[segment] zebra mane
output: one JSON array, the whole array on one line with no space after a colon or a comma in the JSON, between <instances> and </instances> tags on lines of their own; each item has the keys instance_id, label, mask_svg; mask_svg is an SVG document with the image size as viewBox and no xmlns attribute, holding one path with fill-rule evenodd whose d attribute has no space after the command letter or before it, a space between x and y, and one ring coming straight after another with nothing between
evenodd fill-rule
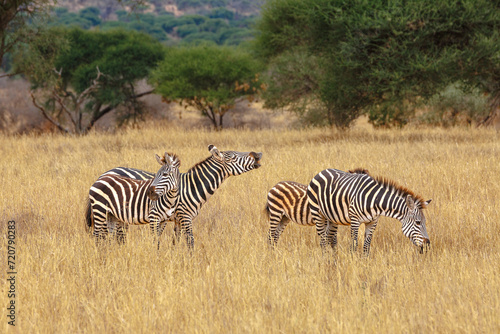
<instances>
[{"instance_id":1,"label":"zebra mane","mask_svg":"<svg viewBox=\"0 0 500 334\"><path fill-rule=\"evenodd\" d=\"M412 191L409 189L398 184L394 181L385 177L377 176L378 177L373 177L373 178L376 182L382 186L383 186L392 190L392 189L400 195L405 197L409 195L413 198L417 206L421 209L425 209L426 205L425 204L425 200L420 196L416 194Z\"/></svg>"},{"instance_id":2,"label":"zebra mane","mask_svg":"<svg viewBox=\"0 0 500 334\"><path fill-rule=\"evenodd\" d=\"M354 174L365 174L370 175L369 171L367 169L361 168L356 168L352 170L348 170L349 173Z\"/></svg>"},{"instance_id":3,"label":"zebra mane","mask_svg":"<svg viewBox=\"0 0 500 334\"><path fill-rule=\"evenodd\" d=\"M212 156L212 155L208 157L192 166L186 173L188 173L196 169L197 169L197 167L201 165L214 156Z\"/></svg>"},{"instance_id":4,"label":"zebra mane","mask_svg":"<svg viewBox=\"0 0 500 334\"><path fill-rule=\"evenodd\" d=\"M173 161L172 160L172 165L175 167L179 168L181 162L179 157L174 153L165 152L165 154L161 159L161 161L165 164L167 162L166 159L166 155L167 155L171 156Z\"/></svg>"}]
</instances>

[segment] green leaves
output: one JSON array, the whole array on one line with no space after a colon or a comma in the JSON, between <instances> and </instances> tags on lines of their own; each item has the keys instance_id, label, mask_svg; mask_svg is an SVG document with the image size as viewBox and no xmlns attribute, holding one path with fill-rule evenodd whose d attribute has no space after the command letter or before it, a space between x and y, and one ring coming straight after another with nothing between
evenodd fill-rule
<instances>
[{"instance_id":1,"label":"green leaves","mask_svg":"<svg viewBox=\"0 0 500 334\"><path fill-rule=\"evenodd\" d=\"M235 102L236 98L255 94L257 90L257 82L254 78L261 68L259 64L250 54L228 47L219 47L211 45L204 45L191 47L169 48L163 61L154 72L150 81L156 87L156 91L168 100L178 100L196 107L201 112L212 120L213 125L217 128L222 126L222 116ZM220 120L215 119L214 114L220 115ZM248 85L238 89L244 82Z\"/></svg>"},{"instance_id":2,"label":"green leaves","mask_svg":"<svg viewBox=\"0 0 500 334\"><path fill-rule=\"evenodd\" d=\"M289 59L291 68L300 66L290 54L308 54L322 69L303 76L304 82L314 81L319 93L313 94L324 107L324 116L330 123L342 128L348 127L358 116L370 110L372 116L378 112L382 113L382 117L374 116L378 124L385 125L396 119L407 119L412 111L402 108L410 101L420 98L429 98L454 82L466 83L457 87L471 85L482 86L485 91L496 90L497 96L500 91L493 83L498 81L500 69L499 52L500 10L494 3L485 0L437 1L378 1L356 0L352 1L334 0L273 0L266 3L258 27L260 34L257 40L257 46L261 54L273 63L280 63L280 59ZM285 68L274 67L268 93L270 100L283 100L279 87L286 87L290 83L282 80ZM301 99L312 96L308 93L289 97L288 105L293 107ZM300 70L292 82L300 84ZM388 104L396 104L393 109ZM304 110L294 109L300 113ZM405 123L398 120L397 124ZM308 90L295 89L304 92Z\"/></svg>"},{"instance_id":3,"label":"green leaves","mask_svg":"<svg viewBox=\"0 0 500 334\"><path fill-rule=\"evenodd\" d=\"M17 66L29 79L45 100L42 106L38 104L45 117L67 132L86 133L98 119L119 105L126 106L123 118L130 116L136 117L142 113L141 102L136 99L143 95L135 92L136 82L147 77L149 73L164 56L164 50L160 43L149 36L143 34L118 30L107 32L94 32L77 29L68 30L58 29L49 29L26 48L22 57L18 57ZM50 114L61 116L59 110L65 110L61 120L55 120ZM72 131L62 123L73 123Z\"/></svg>"}]
</instances>

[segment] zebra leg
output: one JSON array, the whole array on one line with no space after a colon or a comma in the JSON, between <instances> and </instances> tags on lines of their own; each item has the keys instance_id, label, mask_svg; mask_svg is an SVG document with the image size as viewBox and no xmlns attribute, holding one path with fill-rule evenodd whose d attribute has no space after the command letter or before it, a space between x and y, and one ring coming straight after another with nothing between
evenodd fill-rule
<instances>
[{"instance_id":1,"label":"zebra leg","mask_svg":"<svg viewBox=\"0 0 500 334\"><path fill-rule=\"evenodd\" d=\"M161 236L166 226L167 221L162 221L164 222L159 222L158 225L157 235L158 237L158 251L160 248L160 244Z\"/></svg>"},{"instance_id":2,"label":"zebra leg","mask_svg":"<svg viewBox=\"0 0 500 334\"><path fill-rule=\"evenodd\" d=\"M174 225L174 232L173 245L175 245L179 242L181 234L181 225L179 221L177 220L175 220Z\"/></svg>"},{"instance_id":3,"label":"zebra leg","mask_svg":"<svg viewBox=\"0 0 500 334\"><path fill-rule=\"evenodd\" d=\"M160 233L160 219L157 214L151 213L150 214L148 218L150 227L150 229L154 238L155 242L157 242L157 247L159 251L160 243L160 237L159 239Z\"/></svg>"},{"instance_id":4,"label":"zebra leg","mask_svg":"<svg viewBox=\"0 0 500 334\"><path fill-rule=\"evenodd\" d=\"M194 247L194 238L192 230L192 217L187 214L183 213L176 216L174 229L175 235L176 240L174 240L174 245L179 239L181 234L185 234L188 247L191 249Z\"/></svg>"},{"instance_id":5,"label":"zebra leg","mask_svg":"<svg viewBox=\"0 0 500 334\"><path fill-rule=\"evenodd\" d=\"M107 223L107 213L104 208L92 205L92 212L94 224L94 229L93 234L95 238L96 245L99 245L100 241L106 239L106 236L108 232Z\"/></svg>"},{"instance_id":6,"label":"zebra leg","mask_svg":"<svg viewBox=\"0 0 500 334\"><path fill-rule=\"evenodd\" d=\"M125 224L120 222L117 227L116 232L116 237L118 244L125 244L126 240L126 236L128 229L128 225Z\"/></svg>"},{"instance_id":7,"label":"zebra leg","mask_svg":"<svg viewBox=\"0 0 500 334\"><path fill-rule=\"evenodd\" d=\"M274 239L275 239L275 243L277 243L280 236L288 224L289 223L289 219L287 217L283 217L275 232Z\"/></svg>"},{"instance_id":8,"label":"zebra leg","mask_svg":"<svg viewBox=\"0 0 500 334\"><path fill-rule=\"evenodd\" d=\"M328 223L327 232L327 241L333 249L335 249L337 245L337 237L338 225L330 222Z\"/></svg>"},{"instance_id":9,"label":"zebra leg","mask_svg":"<svg viewBox=\"0 0 500 334\"><path fill-rule=\"evenodd\" d=\"M270 219L269 224L270 226L268 234L268 240L270 245L276 245L280 236L287 224L285 221L283 226L283 214L282 212L278 213L272 212L269 213Z\"/></svg>"},{"instance_id":10,"label":"zebra leg","mask_svg":"<svg viewBox=\"0 0 500 334\"><path fill-rule=\"evenodd\" d=\"M360 225L360 223L359 222L351 221L351 240L352 242L351 247L351 251L354 252L357 250L358 242L358 233Z\"/></svg>"},{"instance_id":11,"label":"zebra leg","mask_svg":"<svg viewBox=\"0 0 500 334\"><path fill-rule=\"evenodd\" d=\"M324 218L320 218L313 216L313 221L315 222L316 228L317 233L320 238L320 245L323 250L325 250L328 243L328 239L327 235L329 230L328 226L328 222Z\"/></svg>"},{"instance_id":12,"label":"zebra leg","mask_svg":"<svg viewBox=\"0 0 500 334\"><path fill-rule=\"evenodd\" d=\"M192 230L192 220L191 218L187 216L182 216L184 217L180 217L180 220L181 232L185 234L186 240L188 247L188 248L193 249L194 247L194 238Z\"/></svg>"},{"instance_id":13,"label":"zebra leg","mask_svg":"<svg viewBox=\"0 0 500 334\"><path fill-rule=\"evenodd\" d=\"M375 221L365 224L365 239L363 248L364 254L364 255L368 256L369 254L372 237L378 222L378 220L375 220Z\"/></svg>"}]
</instances>

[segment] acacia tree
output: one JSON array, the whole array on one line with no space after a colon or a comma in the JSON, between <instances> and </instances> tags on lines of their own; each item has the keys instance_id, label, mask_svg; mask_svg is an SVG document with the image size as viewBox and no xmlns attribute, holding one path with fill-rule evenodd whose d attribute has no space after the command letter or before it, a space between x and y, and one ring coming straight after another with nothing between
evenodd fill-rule
<instances>
[{"instance_id":1,"label":"acacia tree","mask_svg":"<svg viewBox=\"0 0 500 334\"><path fill-rule=\"evenodd\" d=\"M37 35L41 25L47 17L49 12L52 7L53 1L47 0L8 0L0 2L0 68L3 63L4 56L8 53L13 51L17 44L29 42L33 37ZM1 75L8 76L12 74Z\"/></svg>"},{"instance_id":2,"label":"acacia tree","mask_svg":"<svg viewBox=\"0 0 500 334\"><path fill-rule=\"evenodd\" d=\"M26 74L33 87L32 96L34 104L41 110L43 116L63 132L84 134L88 132L100 118L119 106L125 106L125 118L141 116L143 110L138 98L153 92L153 89L140 93L136 92L136 83L140 80L146 78L151 70L163 58L164 48L150 36L135 32L128 31L94 32L73 29L51 31L52 36L60 36L60 41L46 44L46 38L42 38L40 43L31 43L17 55L15 65L18 70Z\"/></svg>"},{"instance_id":3,"label":"acacia tree","mask_svg":"<svg viewBox=\"0 0 500 334\"><path fill-rule=\"evenodd\" d=\"M54 6L57 1L53 0L4 0L0 2L0 67L2 67L5 54L14 52L16 47L23 44L33 42L34 38L39 38L40 34L44 32L47 20ZM145 4L148 0L128 0L127 4L132 5L133 10ZM17 72L0 75L0 77L11 76L17 74ZM123 0L115 0L120 3Z\"/></svg>"},{"instance_id":4,"label":"acacia tree","mask_svg":"<svg viewBox=\"0 0 500 334\"><path fill-rule=\"evenodd\" d=\"M237 99L245 97L251 100L263 87L259 80L258 75L261 68L258 62L248 53L228 47L207 45L189 47L169 48L164 59L153 73L150 81L156 88L156 92L162 95L165 100L170 101L174 100L186 105L193 106L205 116L209 118L214 128L218 130L223 129L223 117L234 105Z\"/></svg>"},{"instance_id":5,"label":"acacia tree","mask_svg":"<svg viewBox=\"0 0 500 334\"><path fill-rule=\"evenodd\" d=\"M491 106L494 110L500 101L500 74L500 8L496 2L484 0L398 0L394 1L334 0L269 0L264 6L258 28L260 34L257 40L257 46L262 55L272 63L282 64L284 59L290 60L286 67L271 67L270 93L275 92L279 94L268 94L266 103L281 99L279 88L286 87L287 83L281 80L283 71L301 67L290 54L301 53L315 63L320 70L303 73L295 70L295 81L299 86L301 74L305 85L316 87L312 96L323 106L323 118L341 128L347 128L360 114L370 111L370 121L379 125L394 123L404 124L408 115L405 108L414 104L419 99L427 99L453 83L465 90L475 86L491 96ZM297 89L306 93L292 96L281 104L293 106L293 102L311 96L309 90Z\"/></svg>"}]
</instances>

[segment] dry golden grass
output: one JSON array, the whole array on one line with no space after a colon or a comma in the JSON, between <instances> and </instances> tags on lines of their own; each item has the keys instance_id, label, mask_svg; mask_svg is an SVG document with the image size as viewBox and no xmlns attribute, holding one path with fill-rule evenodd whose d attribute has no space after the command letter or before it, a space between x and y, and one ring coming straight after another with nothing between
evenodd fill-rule
<instances>
[{"instance_id":1,"label":"dry golden grass","mask_svg":"<svg viewBox=\"0 0 500 334\"><path fill-rule=\"evenodd\" d=\"M1 158L1 262L6 265L6 223L13 218L17 224L17 329L19 333L119 333L123 332L270 333L322 332L459 333L500 333L500 214L498 196L500 192L500 134L491 130L446 129L373 130L367 127L358 127L345 134L325 129L273 131L230 130L217 133L204 130L188 130L152 125L141 130L124 130L115 134L92 134L84 138L55 135L14 137L0 136ZM173 151L181 156L183 171L209 155L207 147L210 142L222 150L263 151L262 168L227 180L203 208L194 223L195 249L190 253L184 243L171 245L173 223L169 224L163 237L161 251L157 252L146 227L131 226L127 245L97 249L84 229L83 211L89 187L102 172L117 166L127 166L156 171L155 153ZM372 174L387 176L433 202L427 210L427 229L433 246L428 254L420 255L410 241L402 235L399 221L382 218L375 233L369 259L348 252L349 228L339 228L339 254L322 254L315 229L290 224L282 235L277 250L271 251L267 244L268 223L263 210L268 189L282 179L307 183L317 172L330 167L346 170L365 166ZM1 305L7 305L6 266L1 266ZM7 323L6 308L2 307L0 332L14 331Z\"/></svg>"}]
</instances>

